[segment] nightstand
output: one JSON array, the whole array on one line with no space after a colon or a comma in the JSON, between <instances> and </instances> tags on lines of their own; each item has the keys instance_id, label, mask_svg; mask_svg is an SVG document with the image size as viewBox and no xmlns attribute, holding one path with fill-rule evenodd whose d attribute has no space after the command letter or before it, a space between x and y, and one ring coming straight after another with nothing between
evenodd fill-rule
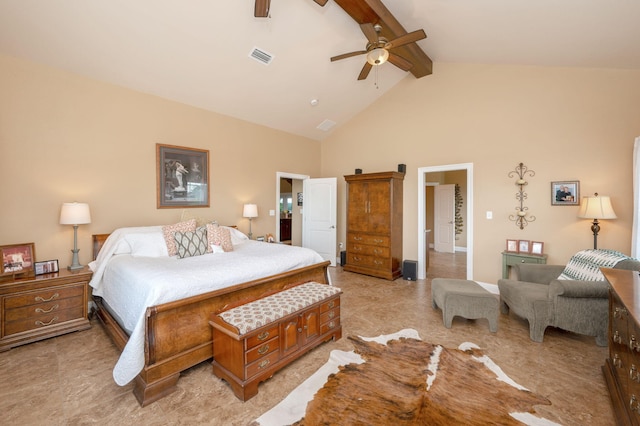
<instances>
[{"instance_id":1,"label":"nightstand","mask_svg":"<svg viewBox=\"0 0 640 426\"><path fill-rule=\"evenodd\" d=\"M93 273L87 268L77 271L60 270L56 273L47 274L5 282L0 282L0 352L8 350L14 347L71 332L90 328L90 323L88 319L88 284Z\"/></svg>"},{"instance_id":2,"label":"nightstand","mask_svg":"<svg viewBox=\"0 0 640 426\"><path fill-rule=\"evenodd\" d=\"M546 264L547 256L546 254L542 255L533 255L520 253L506 252L502 252L503 257L502 268L502 279L509 279L510 266L522 263L527 263Z\"/></svg>"}]
</instances>

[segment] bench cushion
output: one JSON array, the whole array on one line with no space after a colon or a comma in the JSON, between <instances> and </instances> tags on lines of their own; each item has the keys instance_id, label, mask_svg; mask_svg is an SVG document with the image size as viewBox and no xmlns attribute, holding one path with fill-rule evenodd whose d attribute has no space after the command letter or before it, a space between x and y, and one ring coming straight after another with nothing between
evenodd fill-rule
<instances>
[{"instance_id":1,"label":"bench cushion","mask_svg":"<svg viewBox=\"0 0 640 426\"><path fill-rule=\"evenodd\" d=\"M309 282L242 305L223 312L219 314L222 319L238 329L239 335L243 335L251 331L273 322L285 316L340 293L341 289L330 285L313 282Z\"/></svg>"}]
</instances>

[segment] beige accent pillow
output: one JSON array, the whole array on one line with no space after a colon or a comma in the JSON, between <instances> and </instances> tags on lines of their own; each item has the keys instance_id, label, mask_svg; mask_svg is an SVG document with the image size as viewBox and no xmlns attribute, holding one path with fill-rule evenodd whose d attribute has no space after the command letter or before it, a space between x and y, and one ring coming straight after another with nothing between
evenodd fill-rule
<instances>
[{"instance_id":1,"label":"beige accent pillow","mask_svg":"<svg viewBox=\"0 0 640 426\"><path fill-rule=\"evenodd\" d=\"M231 235L229 229L221 227L216 224L207 224L207 230L208 246L210 249L212 245L221 246L224 251L227 252L233 251L233 247L231 239Z\"/></svg>"},{"instance_id":2,"label":"beige accent pillow","mask_svg":"<svg viewBox=\"0 0 640 426\"><path fill-rule=\"evenodd\" d=\"M192 219L187 221L178 223L171 225L166 225L162 227L162 231L165 242L167 246L168 255L173 256L177 255L177 251L174 234L177 232L185 233L186 232L194 232L196 229L196 219Z\"/></svg>"}]
</instances>

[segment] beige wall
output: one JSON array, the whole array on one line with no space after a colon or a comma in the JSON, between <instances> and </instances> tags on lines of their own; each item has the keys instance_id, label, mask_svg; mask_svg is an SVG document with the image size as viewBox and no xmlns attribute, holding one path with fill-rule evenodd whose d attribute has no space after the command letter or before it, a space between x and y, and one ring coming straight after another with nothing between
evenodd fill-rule
<instances>
[{"instance_id":1,"label":"beige wall","mask_svg":"<svg viewBox=\"0 0 640 426\"><path fill-rule=\"evenodd\" d=\"M72 227L58 224L61 203L73 201L86 202L91 206L92 224L79 227L80 262L86 264L90 259L90 234L110 232L118 227L173 223L180 218L182 209L156 209L156 142L210 150L211 208L189 209L198 216L215 218L222 223L238 225L241 230L248 233L248 221L242 218L242 205L246 202L258 203L259 217L253 221L253 234L275 233L275 218L268 216L268 209L275 209L276 171L304 174L319 178L320 166L320 143L156 97L82 78L72 74L0 55L0 168L3 178L0 187L0 244L35 242L37 260L59 259L61 268L70 263L73 240Z\"/></svg>"},{"instance_id":2,"label":"beige wall","mask_svg":"<svg viewBox=\"0 0 640 426\"><path fill-rule=\"evenodd\" d=\"M360 167L365 173L397 169L399 162L408 165L404 186L404 258L416 260L418 240L417 217L418 183L417 168L422 167L466 163L474 164L474 279L495 283L501 272L501 254L507 238L543 241L551 263L564 263L576 250L593 247L589 220L577 219L577 206L550 206L550 181L580 180L582 196L598 192L611 198L619 219L603 222L598 247L616 249L629 254L632 219L632 155L634 138L640 134L640 71L450 64L437 63L434 67L434 74L421 79L407 77L378 101L335 132L322 146L322 175L340 177ZM528 180L526 205L537 220L521 230L508 218L517 205L515 180L507 176L521 161L537 174ZM345 241L345 183L339 178L338 199L338 241ZM485 219L485 211L493 211L493 220Z\"/></svg>"},{"instance_id":3,"label":"beige wall","mask_svg":"<svg viewBox=\"0 0 640 426\"><path fill-rule=\"evenodd\" d=\"M629 252L632 217L631 171L633 139L640 134L640 71L548 68L453 64L436 64L433 75L418 80L409 76L376 103L320 143L195 108L0 55L0 165L4 182L0 187L0 244L35 242L38 260L59 259L62 267L70 262L73 229L57 224L61 202L72 201L90 202L94 223L79 228L80 262L89 262L91 233L111 232L116 227L173 223L180 217L181 209L156 209L155 143L164 143L211 150L211 208L189 210L201 216L212 217L248 232L248 221L240 216L243 202L257 202L260 215L252 224L255 236L275 231L275 220L267 215L274 208L276 171L301 174L317 177L338 176L338 243L345 238L344 176L361 167L366 172L395 170L400 162L408 165L404 188L404 258L417 259L417 168L462 163L474 163L474 278L493 282L500 276L502 251L507 238L543 241L551 263L565 262L575 250L591 247L590 221L576 219L577 207L550 206L550 181L580 180L582 195L597 192L610 195L619 219L603 222L599 246ZM514 179L507 176L522 161L537 174L529 180L527 205L537 220L521 231L508 218L516 206ZM493 211L494 220L484 219L487 210Z\"/></svg>"}]
</instances>

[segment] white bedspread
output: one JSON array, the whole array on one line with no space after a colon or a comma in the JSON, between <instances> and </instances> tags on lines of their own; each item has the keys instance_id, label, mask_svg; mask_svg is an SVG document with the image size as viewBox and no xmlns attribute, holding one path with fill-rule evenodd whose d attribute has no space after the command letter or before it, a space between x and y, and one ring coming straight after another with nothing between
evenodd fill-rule
<instances>
[{"instance_id":1,"label":"white bedspread","mask_svg":"<svg viewBox=\"0 0 640 426\"><path fill-rule=\"evenodd\" d=\"M112 233L100 252L98 258L89 265L95 273L90 284L95 295L102 297L123 323L124 328L130 333L129 340L113 370L113 376L116 383L122 386L131 381L144 367L144 324L146 308L152 306L177 300L321 262L323 258L313 250L297 247L236 239L233 252L209 254L181 259L167 256L141 256L126 242L132 240L131 235L142 236L148 240L157 237L160 227L123 228ZM147 255L149 250L143 250Z\"/></svg>"}]
</instances>

